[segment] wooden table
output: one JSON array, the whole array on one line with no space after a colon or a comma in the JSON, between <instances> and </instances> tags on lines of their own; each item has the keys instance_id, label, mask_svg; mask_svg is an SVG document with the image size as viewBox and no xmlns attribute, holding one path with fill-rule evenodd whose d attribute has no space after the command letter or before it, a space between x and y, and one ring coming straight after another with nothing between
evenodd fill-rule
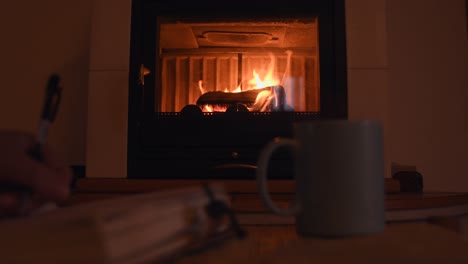
<instances>
[{"instance_id":1,"label":"wooden table","mask_svg":"<svg viewBox=\"0 0 468 264\"><path fill-rule=\"evenodd\" d=\"M437 192L415 193L400 192L398 182L387 178L385 182L386 190L386 220L390 222L413 221L428 221L461 232L463 228L460 219L464 217L468 218L468 193L447 193ZM165 190L200 184L200 180L170 180L100 179L83 179L79 180L71 198L68 202L69 205L104 199L109 199L139 193ZM218 180L213 181L224 185L231 197L231 203L238 215L239 221L245 225L294 225L294 217L282 217L271 214L264 206L259 198L255 181L249 180ZM293 180L274 180L269 182L272 197L279 206L287 206L293 197L295 185Z\"/></svg>"},{"instance_id":2,"label":"wooden table","mask_svg":"<svg viewBox=\"0 0 468 264\"><path fill-rule=\"evenodd\" d=\"M175 263L389 263L393 264L398 263L468 263L468 240L463 238L456 233L437 226L424 223L399 223L397 224L388 224L384 232L376 234L336 239L303 238L296 235L293 226L250 226L246 228L248 232L248 238L242 241L230 241L225 244L193 256L183 258Z\"/></svg>"},{"instance_id":3,"label":"wooden table","mask_svg":"<svg viewBox=\"0 0 468 264\"><path fill-rule=\"evenodd\" d=\"M258 198L254 181L226 181L226 188L231 197L231 203L248 234L247 239L241 241L234 239L202 253L180 259L176 263L393 263L468 263L468 240L460 234L464 229L460 219L468 217L468 193L443 193L437 192L415 193L403 193L396 191L394 187L387 188L386 203L386 216L387 224L384 232L376 234L336 239L326 239L298 237L295 231L294 219L278 217L269 213ZM129 194L168 189L196 184L192 181L136 180L117 179L103 180L88 179L80 181L70 201L70 205L95 200L112 198ZM293 181L277 182L271 186L272 196L279 204L284 206L290 201L294 188Z\"/></svg>"}]
</instances>

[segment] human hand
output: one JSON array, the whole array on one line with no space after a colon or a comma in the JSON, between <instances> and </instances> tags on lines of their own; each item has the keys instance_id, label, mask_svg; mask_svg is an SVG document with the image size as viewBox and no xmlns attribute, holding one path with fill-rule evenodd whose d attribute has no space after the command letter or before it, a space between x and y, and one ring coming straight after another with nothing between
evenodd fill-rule
<instances>
[{"instance_id":1,"label":"human hand","mask_svg":"<svg viewBox=\"0 0 468 264\"><path fill-rule=\"evenodd\" d=\"M43 161L38 161L32 158L28 153L32 148L36 142L34 137L28 134L11 131L0 131L0 188L4 185L21 185L31 190L30 199L24 204L22 193L9 191L7 192L0 192L0 217L5 216L9 216L18 214L20 210L31 211L46 202L57 202L65 200L69 196L70 190L71 172L68 166L47 146L42 147Z\"/></svg>"}]
</instances>

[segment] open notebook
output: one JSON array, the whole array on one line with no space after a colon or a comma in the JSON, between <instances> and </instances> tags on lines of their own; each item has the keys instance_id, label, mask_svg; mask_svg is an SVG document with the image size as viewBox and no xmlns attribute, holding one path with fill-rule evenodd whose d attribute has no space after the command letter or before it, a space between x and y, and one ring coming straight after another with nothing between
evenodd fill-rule
<instances>
[{"instance_id":1,"label":"open notebook","mask_svg":"<svg viewBox=\"0 0 468 264\"><path fill-rule=\"evenodd\" d=\"M0 246L4 263L151 263L171 259L203 249L210 245L234 236L242 237L244 233L239 227L232 211L229 207L229 199L222 185L202 185L192 187L160 192L132 195L126 197L88 203L59 209L31 217L0 221Z\"/></svg>"}]
</instances>

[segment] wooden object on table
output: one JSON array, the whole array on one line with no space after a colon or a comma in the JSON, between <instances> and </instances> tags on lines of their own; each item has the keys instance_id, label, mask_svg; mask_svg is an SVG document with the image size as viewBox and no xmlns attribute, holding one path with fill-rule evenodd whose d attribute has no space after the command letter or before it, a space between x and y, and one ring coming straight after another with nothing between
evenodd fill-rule
<instances>
[{"instance_id":1,"label":"wooden object on table","mask_svg":"<svg viewBox=\"0 0 468 264\"><path fill-rule=\"evenodd\" d=\"M190 249L202 247L213 238L232 236L233 231L227 212L221 211L220 204L229 206L228 198L222 186L199 186L127 196L115 199L103 200L55 210L37 215L26 216L18 219L8 219L0 222L0 247L5 249L0 258L4 263L35 263L39 259L44 263L146 263L180 254ZM216 202L215 213L209 210L213 206L214 198Z\"/></svg>"}]
</instances>

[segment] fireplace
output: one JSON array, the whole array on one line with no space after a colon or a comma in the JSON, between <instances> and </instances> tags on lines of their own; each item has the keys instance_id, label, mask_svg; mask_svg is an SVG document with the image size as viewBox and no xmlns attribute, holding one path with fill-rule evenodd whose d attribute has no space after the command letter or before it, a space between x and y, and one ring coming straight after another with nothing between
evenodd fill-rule
<instances>
[{"instance_id":1,"label":"fireplace","mask_svg":"<svg viewBox=\"0 0 468 264\"><path fill-rule=\"evenodd\" d=\"M346 58L345 51L344 2L339 0L327 0L311 1L296 0L288 1L287 6L273 6L268 2L252 2L241 0L223 3L218 5L205 1L189 1L182 3L170 1L135 0L132 7L128 132L128 178L220 178L241 179L254 178L256 160L260 149L274 138L291 136L293 121L347 118ZM291 158L288 153L280 151L275 155L271 170L271 178L291 178Z\"/></svg>"}]
</instances>

